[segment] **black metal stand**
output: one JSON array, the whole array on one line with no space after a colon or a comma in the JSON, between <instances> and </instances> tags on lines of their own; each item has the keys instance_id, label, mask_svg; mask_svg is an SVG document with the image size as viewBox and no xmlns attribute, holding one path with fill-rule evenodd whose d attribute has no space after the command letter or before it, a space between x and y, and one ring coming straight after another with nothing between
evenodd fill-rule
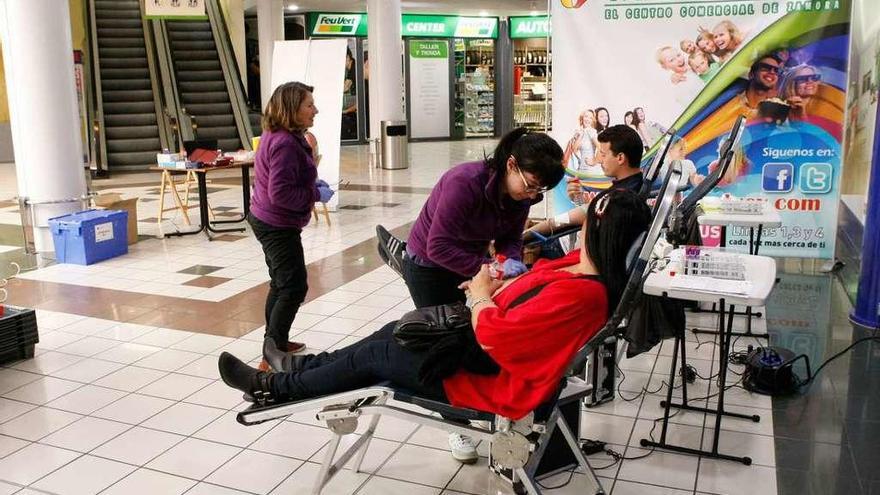
<instances>
[{"instance_id":1,"label":"black metal stand","mask_svg":"<svg viewBox=\"0 0 880 495\"><path fill-rule=\"evenodd\" d=\"M666 400L661 402L664 412L661 434L659 442L643 438L640 442L642 447L649 447L689 454L740 462L748 466L753 462L749 456L741 457L724 454L719 452L719 442L722 417L726 416L752 420L757 423L761 420L759 415L746 415L724 411L724 399L732 330L734 306L730 306L729 313L725 311L725 301L723 297L719 302L719 326L717 334L719 338L719 350L718 363L719 367L718 384L719 389L716 409L688 405L686 381L682 390L682 403L674 403L672 397L678 365L678 354L680 348L682 355L682 365L685 361L685 342L683 336L676 335ZM673 407L686 410L708 413L716 415L713 443L711 450L696 449L669 444L667 440L670 412Z\"/></svg>"},{"instance_id":2,"label":"black metal stand","mask_svg":"<svg viewBox=\"0 0 880 495\"><path fill-rule=\"evenodd\" d=\"M736 336L769 339L769 333L757 334L752 332L752 316L760 318L764 315L760 312L753 313L751 307L747 306L745 312L736 312L731 310L729 313L732 321L732 316L746 316L746 332L734 331L730 333ZM760 223L757 229L757 239L755 236L755 227L750 227L750 232L749 255L758 255L763 227ZM717 331L697 328L693 328L692 332L696 334L717 334ZM726 226L722 226L721 231L721 242L720 247L726 247ZM710 310L698 310L701 312L720 313L714 307Z\"/></svg>"},{"instance_id":3,"label":"black metal stand","mask_svg":"<svg viewBox=\"0 0 880 495\"><path fill-rule=\"evenodd\" d=\"M181 236L192 235L205 232L209 240L213 240L210 233L244 232L246 228L217 229L213 228L209 219L207 196L206 172L198 169L196 172L198 187L200 223L199 229L192 231L181 231L165 234L169 236Z\"/></svg>"},{"instance_id":4,"label":"black metal stand","mask_svg":"<svg viewBox=\"0 0 880 495\"><path fill-rule=\"evenodd\" d=\"M242 165L241 167L242 175L241 179L242 187L242 195L243 213L240 217L224 220L216 220L210 223L216 224L238 223L246 220L249 213L250 201L250 180L249 171L250 167Z\"/></svg>"}]
</instances>

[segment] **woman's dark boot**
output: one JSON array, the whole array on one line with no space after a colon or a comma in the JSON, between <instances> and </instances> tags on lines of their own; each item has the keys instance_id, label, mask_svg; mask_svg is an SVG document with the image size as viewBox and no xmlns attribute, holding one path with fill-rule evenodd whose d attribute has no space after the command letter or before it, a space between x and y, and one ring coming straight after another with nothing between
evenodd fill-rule
<instances>
[{"instance_id":1,"label":"woman's dark boot","mask_svg":"<svg viewBox=\"0 0 880 495\"><path fill-rule=\"evenodd\" d=\"M246 396L252 397L254 402L263 406L285 401L288 399L276 397L271 386L274 373L260 371L249 366L228 352L223 352L220 356L218 362L219 373L223 381L229 386L244 392Z\"/></svg>"},{"instance_id":2,"label":"woman's dark boot","mask_svg":"<svg viewBox=\"0 0 880 495\"><path fill-rule=\"evenodd\" d=\"M277 372L285 372L298 371L302 369L310 358L308 355L295 355L284 352L277 348L273 339L268 337L264 339L263 350L263 358L268 364L271 369Z\"/></svg>"}]
</instances>

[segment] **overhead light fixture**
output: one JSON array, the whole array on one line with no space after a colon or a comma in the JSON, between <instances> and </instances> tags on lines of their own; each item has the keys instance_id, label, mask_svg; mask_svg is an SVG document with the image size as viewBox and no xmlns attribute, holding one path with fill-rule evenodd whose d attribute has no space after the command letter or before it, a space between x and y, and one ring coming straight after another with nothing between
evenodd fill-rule
<instances>
[{"instance_id":1,"label":"overhead light fixture","mask_svg":"<svg viewBox=\"0 0 880 495\"><path fill-rule=\"evenodd\" d=\"M287 9L287 10L292 11L297 11L299 8L299 6L295 4L288 4Z\"/></svg>"}]
</instances>

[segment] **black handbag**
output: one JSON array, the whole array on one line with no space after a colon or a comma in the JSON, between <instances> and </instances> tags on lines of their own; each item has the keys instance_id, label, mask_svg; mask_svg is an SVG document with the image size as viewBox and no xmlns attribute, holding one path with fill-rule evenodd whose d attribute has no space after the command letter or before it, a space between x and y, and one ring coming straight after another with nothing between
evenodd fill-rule
<instances>
[{"instance_id":1,"label":"black handbag","mask_svg":"<svg viewBox=\"0 0 880 495\"><path fill-rule=\"evenodd\" d=\"M393 330L393 336L398 344L405 348L415 351L423 351L429 349L440 340L449 337L461 336L466 331L471 332L471 310L463 303L458 302L450 304L421 308L407 312L398 321Z\"/></svg>"}]
</instances>

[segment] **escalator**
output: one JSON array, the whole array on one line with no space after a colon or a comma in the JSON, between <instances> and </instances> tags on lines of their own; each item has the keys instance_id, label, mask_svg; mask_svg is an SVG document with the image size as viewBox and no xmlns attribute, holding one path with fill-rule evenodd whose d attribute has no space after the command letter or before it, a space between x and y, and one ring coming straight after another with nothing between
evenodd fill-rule
<instances>
[{"instance_id":1,"label":"escalator","mask_svg":"<svg viewBox=\"0 0 880 495\"><path fill-rule=\"evenodd\" d=\"M216 0L207 0L206 5L208 19L179 21L171 20L160 21L159 28L165 43L171 82L174 86L182 122L192 121L192 125L183 125L184 139L216 139L219 147L225 151L251 149L252 123L226 28Z\"/></svg>"},{"instance_id":2,"label":"escalator","mask_svg":"<svg viewBox=\"0 0 880 495\"><path fill-rule=\"evenodd\" d=\"M157 152L169 146L170 136L166 130L161 101L154 95L158 95L149 40L145 35L140 2L136 0L93 0L90 4L90 19L92 31L92 58L97 109L96 124L99 137L99 161L104 171L145 167L155 164Z\"/></svg>"}]
</instances>

